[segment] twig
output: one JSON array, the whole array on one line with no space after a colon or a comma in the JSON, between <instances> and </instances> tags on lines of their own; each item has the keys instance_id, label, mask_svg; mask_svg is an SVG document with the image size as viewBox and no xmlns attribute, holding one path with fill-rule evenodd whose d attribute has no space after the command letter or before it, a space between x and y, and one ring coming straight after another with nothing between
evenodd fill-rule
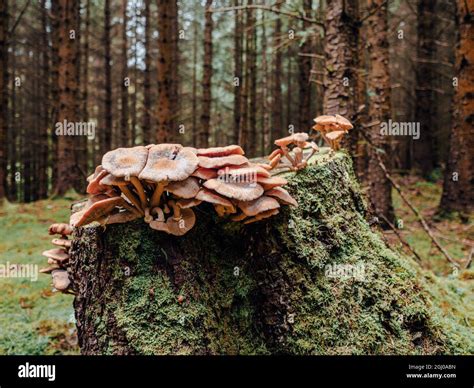
<instances>
[{"instance_id":1,"label":"twig","mask_svg":"<svg viewBox=\"0 0 474 388\"><path fill-rule=\"evenodd\" d=\"M403 237L399 232L395 226L389 221L386 216L382 214L380 215L379 215L387 224L393 231L403 245L407 247L413 254L420 263L422 260L418 253L411 246Z\"/></svg>"},{"instance_id":2,"label":"twig","mask_svg":"<svg viewBox=\"0 0 474 388\"><path fill-rule=\"evenodd\" d=\"M8 34L10 38L13 35L17 27L23 16L30 4L31 0L28 0L25 4L19 15L11 29Z\"/></svg>"},{"instance_id":3,"label":"twig","mask_svg":"<svg viewBox=\"0 0 474 388\"><path fill-rule=\"evenodd\" d=\"M386 0L374 9L370 11L367 15L363 16L359 21L361 24L367 19L374 14L380 9L384 6L387 5L388 1L389 0Z\"/></svg>"},{"instance_id":4,"label":"twig","mask_svg":"<svg viewBox=\"0 0 474 388\"><path fill-rule=\"evenodd\" d=\"M212 8L206 12L214 12L212 13L221 12L229 12L241 10L258 9L276 13L291 17L308 22L315 24L324 29L324 23L318 20L307 17L303 15L282 10L272 6L269 6L252 4L250 5L246 5L230 7Z\"/></svg>"},{"instance_id":5,"label":"twig","mask_svg":"<svg viewBox=\"0 0 474 388\"><path fill-rule=\"evenodd\" d=\"M468 269L470 266L472 262L474 252L474 248L471 248L468 258L468 259L465 265L465 269Z\"/></svg>"}]
</instances>

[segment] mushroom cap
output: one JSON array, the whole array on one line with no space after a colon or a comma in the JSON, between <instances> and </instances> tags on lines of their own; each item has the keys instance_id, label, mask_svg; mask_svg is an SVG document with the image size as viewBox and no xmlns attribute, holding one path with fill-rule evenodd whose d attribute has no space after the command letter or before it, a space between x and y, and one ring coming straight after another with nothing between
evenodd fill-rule
<instances>
[{"instance_id":1,"label":"mushroom cap","mask_svg":"<svg viewBox=\"0 0 474 388\"><path fill-rule=\"evenodd\" d=\"M206 168L202 167L198 167L191 175L201 179L206 180L212 179L217 177L217 171L214 169Z\"/></svg>"},{"instance_id":2,"label":"mushroom cap","mask_svg":"<svg viewBox=\"0 0 474 388\"><path fill-rule=\"evenodd\" d=\"M204 187L205 187L211 190L215 190L218 193L228 198L236 199L242 201L249 201L257 198L263 194L263 188L260 184L253 182L227 182L223 180L219 179L212 179L204 182ZM271 179L269 178L263 178L266 179Z\"/></svg>"},{"instance_id":3,"label":"mushroom cap","mask_svg":"<svg viewBox=\"0 0 474 388\"><path fill-rule=\"evenodd\" d=\"M187 199L194 198L199 191L200 190L200 186L197 178L193 177L189 177L184 180L170 183L166 186L165 190L181 198Z\"/></svg>"},{"instance_id":4,"label":"mushroom cap","mask_svg":"<svg viewBox=\"0 0 474 388\"><path fill-rule=\"evenodd\" d=\"M130 182L126 180L122 177L118 177L114 175L109 173L109 174L101 179L99 183L102 185L113 186L120 186L129 184Z\"/></svg>"},{"instance_id":5,"label":"mushroom cap","mask_svg":"<svg viewBox=\"0 0 474 388\"><path fill-rule=\"evenodd\" d=\"M125 200L121 197L112 197L95 202L90 206L79 212L75 213L71 216L70 221L71 225L77 227L88 224L105 216L109 215L116 206L120 206L124 204Z\"/></svg>"},{"instance_id":6,"label":"mushroom cap","mask_svg":"<svg viewBox=\"0 0 474 388\"><path fill-rule=\"evenodd\" d=\"M148 151L144 146L136 146L138 147L126 148L120 148L107 152L102 159L102 165L105 170L118 177L134 176L138 176L147 163Z\"/></svg>"},{"instance_id":7,"label":"mushroom cap","mask_svg":"<svg viewBox=\"0 0 474 388\"><path fill-rule=\"evenodd\" d=\"M238 203L238 207L242 210L245 215L250 216L254 216L260 213L270 210L276 209L280 207L280 205L276 199L264 195L254 200L250 201L244 201Z\"/></svg>"},{"instance_id":8,"label":"mushroom cap","mask_svg":"<svg viewBox=\"0 0 474 388\"><path fill-rule=\"evenodd\" d=\"M65 235L71 235L73 232L73 228L71 225L63 223L55 223L51 225L50 226L48 230L48 231L50 235L58 234Z\"/></svg>"},{"instance_id":9,"label":"mushroom cap","mask_svg":"<svg viewBox=\"0 0 474 388\"><path fill-rule=\"evenodd\" d=\"M335 116L337 121L337 123L339 126L341 128L347 131L353 128L353 126L349 120L344 117L340 115L336 114Z\"/></svg>"},{"instance_id":10,"label":"mushroom cap","mask_svg":"<svg viewBox=\"0 0 474 388\"><path fill-rule=\"evenodd\" d=\"M174 144L160 144L149 148L148 159L144 168L139 175L139 179L156 182L167 181L181 181L187 178L196 170L198 163L198 159L194 152L189 148Z\"/></svg>"},{"instance_id":11,"label":"mushroom cap","mask_svg":"<svg viewBox=\"0 0 474 388\"><path fill-rule=\"evenodd\" d=\"M52 279L54 288L58 290L63 291L67 289L70 285L70 280L67 271L62 269L52 270Z\"/></svg>"},{"instance_id":12,"label":"mushroom cap","mask_svg":"<svg viewBox=\"0 0 474 388\"><path fill-rule=\"evenodd\" d=\"M292 143L294 140L293 135L289 135L289 136L275 140L274 144L280 147L285 146Z\"/></svg>"},{"instance_id":13,"label":"mushroom cap","mask_svg":"<svg viewBox=\"0 0 474 388\"><path fill-rule=\"evenodd\" d=\"M293 133L293 138L295 142L306 142L308 140L309 136L307 133L303 132Z\"/></svg>"},{"instance_id":14,"label":"mushroom cap","mask_svg":"<svg viewBox=\"0 0 474 388\"><path fill-rule=\"evenodd\" d=\"M199 156L214 157L219 157L233 155L244 155L244 150L238 145L228 145L230 146L221 147L201 148L197 149L197 155Z\"/></svg>"},{"instance_id":15,"label":"mushroom cap","mask_svg":"<svg viewBox=\"0 0 474 388\"><path fill-rule=\"evenodd\" d=\"M87 177L87 182L91 182L101 171L104 171L104 167L103 169L102 165L98 165L95 169L94 173L93 173Z\"/></svg>"},{"instance_id":16,"label":"mushroom cap","mask_svg":"<svg viewBox=\"0 0 474 388\"><path fill-rule=\"evenodd\" d=\"M205 188L202 188L196 196L195 199L197 199L201 201L204 201L209 203L221 205L227 207L234 207L233 203L227 199L219 195L212 191Z\"/></svg>"},{"instance_id":17,"label":"mushroom cap","mask_svg":"<svg viewBox=\"0 0 474 388\"><path fill-rule=\"evenodd\" d=\"M58 246L68 248L70 248L72 244L72 241L67 239L61 239L56 238L52 239L52 244Z\"/></svg>"},{"instance_id":18,"label":"mushroom cap","mask_svg":"<svg viewBox=\"0 0 474 388\"><path fill-rule=\"evenodd\" d=\"M247 219L244 222L244 224L248 224L262 220L270 217L279 213L279 210L277 209L270 209L272 210L265 211L259 214L254 217Z\"/></svg>"},{"instance_id":19,"label":"mushroom cap","mask_svg":"<svg viewBox=\"0 0 474 388\"><path fill-rule=\"evenodd\" d=\"M97 220L100 224L105 225L129 222L142 217L142 215L140 215L134 212L132 212L128 210L123 210L125 211L115 211L110 214L104 216Z\"/></svg>"},{"instance_id":20,"label":"mushroom cap","mask_svg":"<svg viewBox=\"0 0 474 388\"><path fill-rule=\"evenodd\" d=\"M298 205L297 201L288 193L288 191L281 187L277 186L265 192L265 195L268 196L278 198L279 202L297 207Z\"/></svg>"},{"instance_id":21,"label":"mushroom cap","mask_svg":"<svg viewBox=\"0 0 474 388\"><path fill-rule=\"evenodd\" d=\"M170 234L177 236L181 236L185 234L192 229L195 224L196 218L193 210L189 208L186 208L181 210L181 218L176 221L173 217L169 217L166 222L168 229Z\"/></svg>"},{"instance_id":22,"label":"mushroom cap","mask_svg":"<svg viewBox=\"0 0 474 388\"><path fill-rule=\"evenodd\" d=\"M202 201L198 199L194 198L190 198L192 199L180 199L176 201L177 206L182 209L190 208L196 206L198 206Z\"/></svg>"},{"instance_id":23,"label":"mushroom cap","mask_svg":"<svg viewBox=\"0 0 474 388\"><path fill-rule=\"evenodd\" d=\"M338 131L334 131L327 134L326 133L326 137L330 140L336 140L343 137L346 132L344 130L340 130Z\"/></svg>"},{"instance_id":24,"label":"mushroom cap","mask_svg":"<svg viewBox=\"0 0 474 388\"><path fill-rule=\"evenodd\" d=\"M263 186L264 189L267 190L277 186L281 186L287 184L287 180L281 177L275 176L273 176L269 178L262 177L258 177L257 180L258 183Z\"/></svg>"},{"instance_id":25,"label":"mushroom cap","mask_svg":"<svg viewBox=\"0 0 474 388\"><path fill-rule=\"evenodd\" d=\"M199 166L201 167L215 169L227 166L234 165L242 165L248 163L248 159L244 156L240 155L228 155L230 156L215 157L199 156Z\"/></svg>"},{"instance_id":26,"label":"mushroom cap","mask_svg":"<svg viewBox=\"0 0 474 388\"><path fill-rule=\"evenodd\" d=\"M332 124L336 124L337 122L336 116L330 115L322 115L315 118L314 121L316 124L327 125Z\"/></svg>"},{"instance_id":27,"label":"mushroom cap","mask_svg":"<svg viewBox=\"0 0 474 388\"><path fill-rule=\"evenodd\" d=\"M64 249L60 248L52 248L54 249L47 250L43 252L42 251L42 256L53 259L56 261L61 262L68 260L69 256L67 252Z\"/></svg>"},{"instance_id":28,"label":"mushroom cap","mask_svg":"<svg viewBox=\"0 0 474 388\"><path fill-rule=\"evenodd\" d=\"M163 231L169 234L169 228L165 221L155 220L154 220L150 222L149 225L152 229L159 231Z\"/></svg>"}]
</instances>

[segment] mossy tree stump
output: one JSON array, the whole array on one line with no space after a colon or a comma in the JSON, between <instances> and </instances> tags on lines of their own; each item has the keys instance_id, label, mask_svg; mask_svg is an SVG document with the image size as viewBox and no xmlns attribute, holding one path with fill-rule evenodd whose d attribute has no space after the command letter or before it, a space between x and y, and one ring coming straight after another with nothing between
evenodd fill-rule
<instances>
[{"instance_id":1,"label":"mossy tree stump","mask_svg":"<svg viewBox=\"0 0 474 388\"><path fill-rule=\"evenodd\" d=\"M350 158L342 152L332 156L320 154L306 170L288 176L289 190L299 203L299 208L284 208L279 215L258 223L246 225L218 220L212 207L200 206L196 211L197 225L184 237L174 237L151 229L141 221L106 227L77 228L71 252L71 271L76 297L74 302L80 347L83 354L383 354L433 353L449 352L449 343L436 323L428 306L427 294L418 281L410 261L392 252L367 223L365 206L353 173ZM364 267L363 279L330 277L326 273L327 266L335 264Z\"/></svg>"}]
</instances>

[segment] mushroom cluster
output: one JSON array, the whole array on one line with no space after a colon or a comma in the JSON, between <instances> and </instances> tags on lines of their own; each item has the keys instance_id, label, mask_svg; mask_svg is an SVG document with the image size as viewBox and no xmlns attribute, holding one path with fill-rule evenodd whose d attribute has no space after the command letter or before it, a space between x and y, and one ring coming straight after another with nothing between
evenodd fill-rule
<instances>
[{"instance_id":1,"label":"mushroom cluster","mask_svg":"<svg viewBox=\"0 0 474 388\"><path fill-rule=\"evenodd\" d=\"M73 214L70 219L70 226L79 227L95 221L103 225L126 222L142 217L152 229L181 237L195 225L196 217L192 208L204 202L212 204L218 216L234 221L242 221L247 224L278 214L280 204L297 206L296 202L282 186L288 182L283 178L270 176L271 165L251 163L245 156L242 148L237 145L198 149L177 144L161 144L128 148L118 148L103 155L102 163L88 179L87 193L90 195L83 209Z\"/></svg>"},{"instance_id":2,"label":"mushroom cluster","mask_svg":"<svg viewBox=\"0 0 474 388\"><path fill-rule=\"evenodd\" d=\"M314 120L316 124L313 129L319 132L327 144L334 150L339 150L341 141L343 137L353 126L349 120L344 117L340 115L336 114L337 115L324 115L316 117Z\"/></svg>"},{"instance_id":3,"label":"mushroom cluster","mask_svg":"<svg viewBox=\"0 0 474 388\"><path fill-rule=\"evenodd\" d=\"M313 142L308 142L309 134L302 132L294 133L286 137L276 140L275 143L279 148L273 151L268 157L270 161L269 164L273 170L281 161L282 157L284 157L290 162L292 170L296 171L306 167L308 161L314 153L318 151L318 146ZM304 158L304 149L307 149L311 147L311 152Z\"/></svg>"},{"instance_id":4,"label":"mushroom cluster","mask_svg":"<svg viewBox=\"0 0 474 388\"><path fill-rule=\"evenodd\" d=\"M69 250L71 246L71 241L67 237L72 234L73 228L67 224L56 223L51 225L49 228L49 235L60 235L60 238L54 238L51 243L56 247L54 248L43 252L42 255L47 257L48 267L41 269L39 273L51 274L52 278L53 287L57 290L63 293L72 293L71 288L71 282L69 278L67 270L69 258Z\"/></svg>"}]
</instances>

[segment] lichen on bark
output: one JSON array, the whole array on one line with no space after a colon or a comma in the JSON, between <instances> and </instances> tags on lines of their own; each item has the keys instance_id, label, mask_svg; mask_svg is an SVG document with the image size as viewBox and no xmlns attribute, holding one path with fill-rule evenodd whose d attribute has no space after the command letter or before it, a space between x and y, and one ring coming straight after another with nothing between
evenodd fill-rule
<instances>
[{"instance_id":1,"label":"lichen on bark","mask_svg":"<svg viewBox=\"0 0 474 388\"><path fill-rule=\"evenodd\" d=\"M174 237L152 230L142 220L117 226L77 228L71 254L71 272L77 296L74 303L81 351L85 354L427 354L468 352L468 345L451 335L443 319L433 307L430 294L413 262L389 249L378 234L366 222L366 207L353 173L350 157L341 151L333 155L322 152L306 170L288 175L288 188L299 204L298 208L283 208L279 215L249 226L217 219L211 207L201 206L197 209L197 225L184 237ZM350 265L363 270L362 279L327 277L328 264Z\"/></svg>"}]
</instances>

